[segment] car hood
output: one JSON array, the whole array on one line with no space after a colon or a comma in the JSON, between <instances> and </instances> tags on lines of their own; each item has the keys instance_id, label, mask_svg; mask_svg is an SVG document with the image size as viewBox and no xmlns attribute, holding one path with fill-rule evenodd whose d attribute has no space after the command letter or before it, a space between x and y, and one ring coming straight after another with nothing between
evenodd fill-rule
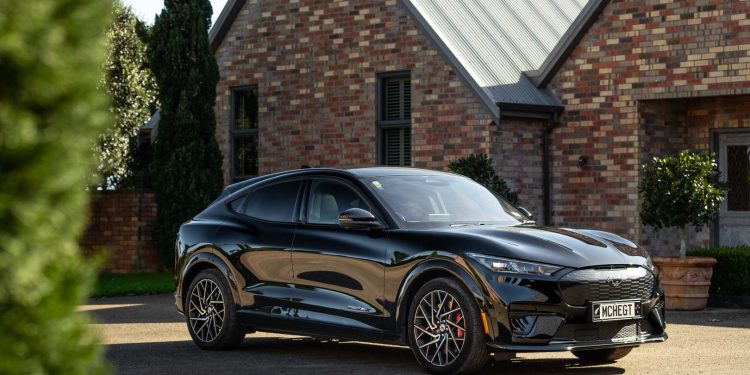
<instances>
[{"instance_id":1,"label":"car hood","mask_svg":"<svg viewBox=\"0 0 750 375\"><path fill-rule=\"evenodd\" d=\"M453 228L446 230L462 236L467 236L479 241L477 249L464 249L469 252L482 253L486 255L512 258L575 268L608 265L645 265L647 253L633 243L621 237L611 233L589 230L579 230L550 227L538 227L516 226L509 227L497 226L469 226Z\"/></svg>"}]
</instances>

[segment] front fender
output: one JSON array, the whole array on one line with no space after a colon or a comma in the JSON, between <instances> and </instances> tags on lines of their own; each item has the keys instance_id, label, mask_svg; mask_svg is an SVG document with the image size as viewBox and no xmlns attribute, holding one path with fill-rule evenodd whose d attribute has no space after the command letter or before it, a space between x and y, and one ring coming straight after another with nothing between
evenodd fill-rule
<instances>
[{"instance_id":1,"label":"front fender","mask_svg":"<svg viewBox=\"0 0 750 375\"><path fill-rule=\"evenodd\" d=\"M496 307L488 297L489 293L479 277L461 257L451 254L451 256L427 259L421 262L415 266L409 271L402 284L397 295L394 321L397 322L397 329L403 329L406 323L406 318L411 300L414 295L422 284L431 278L429 275L439 273L443 274L448 273L460 281L473 295L481 311L486 313Z\"/></svg>"}]
</instances>

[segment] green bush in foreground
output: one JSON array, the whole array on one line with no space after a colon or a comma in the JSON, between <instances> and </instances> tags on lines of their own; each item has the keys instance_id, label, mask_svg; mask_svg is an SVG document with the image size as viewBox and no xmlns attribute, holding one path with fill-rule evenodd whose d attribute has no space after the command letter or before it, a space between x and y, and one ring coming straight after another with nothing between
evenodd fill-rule
<instances>
[{"instance_id":1,"label":"green bush in foreground","mask_svg":"<svg viewBox=\"0 0 750 375\"><path fill-rule=\"evenodd\" d=\"M508 187L504 179L496 175L493 165L493 160L486 154L474 154L452 162L447 167L453 172L465 176L486 187L501 196L514 205L519 205L519 201L517 193Z\"/></svg>"},{"instance_id":2,"label":"green bush in foreground","mask_svg":"<svg viewBox=\"0 0 750 375\"><path fill-rule=\"evenodd\" d=\"M110 1L52 0L1 0L0 5L0 154L0 304L0 374L97 374L105 371L98 339L89 331L86 316L76 312L76 306L85 300L96 271L80 255L77 240L86 222L88 195L86 189L93 175L95 158L91 151L95 140L109 123L106 95L97 89L104 57L103 34L109 20Z\"/></svg>"},{"instance_id":3,"label":"green bush in foreground","mask_svg":"<svg viewBox=\"0 0 750 375\"><path fill-rule=\"evenodd\" d=\"M744 246L740 247L721 247L692 250L688 252L688 256L705 256L712 257L717 259L711 283L711 295L730 296L750 296L750 246Z\"/></svg>"}]
</instances>

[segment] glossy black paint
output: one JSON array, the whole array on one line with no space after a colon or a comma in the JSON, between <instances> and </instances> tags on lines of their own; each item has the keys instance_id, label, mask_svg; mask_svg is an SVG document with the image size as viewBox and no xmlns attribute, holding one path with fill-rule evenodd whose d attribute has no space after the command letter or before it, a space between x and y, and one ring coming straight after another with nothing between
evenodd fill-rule
<instances>
[{"instance_id":1,"label":"glossy black paint","mask_svg":"<svg viewBox=\"0 0 750 375\"><path fill-rule=\"evenodd\" d=\"M209 207L180 229L177 245L178 286L175 294L177 308L182 312L185 289L197 271L214 266L225 275L239 305L241 322L250 330L308 334L318 336L405 343L405 317L412 295L424 281L434 277L449 276L457 278L473 293L480 308L488 318L487 343L496 350L525 351L568 350L573 348L627 346L666 340L662 293L657 282L651 298L643 303L643 316L655 329L637 342L584 344L557 340L548 332L533 332L533 337L512 334L511 318L521 316L545 316L539 319L558 319L567 324L585 323L589 314L587 306L569 306L561 300L558 280L575 269L617 265L649 268L645 252L633 243L611 233L535 226L465 226L418 230L401 228L363 183L361 179L386 175L432 175L440 172L406 168L366 168L353 170L309 169L278 173L232 185ZM306 220L306 205L310 181L315 179L331 179L342 182L358 190L378 222L377 228L345 229L337 225L308 224ZM266 222L233 212L230 205L255 190L292 180L303 180L292 223ZM498 274L465 255L469 252L557 265L565 267L551 276Z\"/></svg>"}]
</instances>

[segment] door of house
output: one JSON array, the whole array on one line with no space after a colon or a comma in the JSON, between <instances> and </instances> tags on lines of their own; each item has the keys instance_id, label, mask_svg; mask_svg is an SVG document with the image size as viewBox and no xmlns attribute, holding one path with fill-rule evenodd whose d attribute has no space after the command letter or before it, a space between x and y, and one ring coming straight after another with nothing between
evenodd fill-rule
<instances>
[{"instance_id":1,"label":"door of house","mask_svg":"<svg viewBox=\"0 0 750 375\"><path fill-rule=\"evenodd\" d=\"M719 221L719 244L723 246L731 246L743 244L750 244L750 132L740 133L733 133L719 134L719 161L723 180L730 186L727 198L721 207Z\"/></svg>"}]
</instances>

